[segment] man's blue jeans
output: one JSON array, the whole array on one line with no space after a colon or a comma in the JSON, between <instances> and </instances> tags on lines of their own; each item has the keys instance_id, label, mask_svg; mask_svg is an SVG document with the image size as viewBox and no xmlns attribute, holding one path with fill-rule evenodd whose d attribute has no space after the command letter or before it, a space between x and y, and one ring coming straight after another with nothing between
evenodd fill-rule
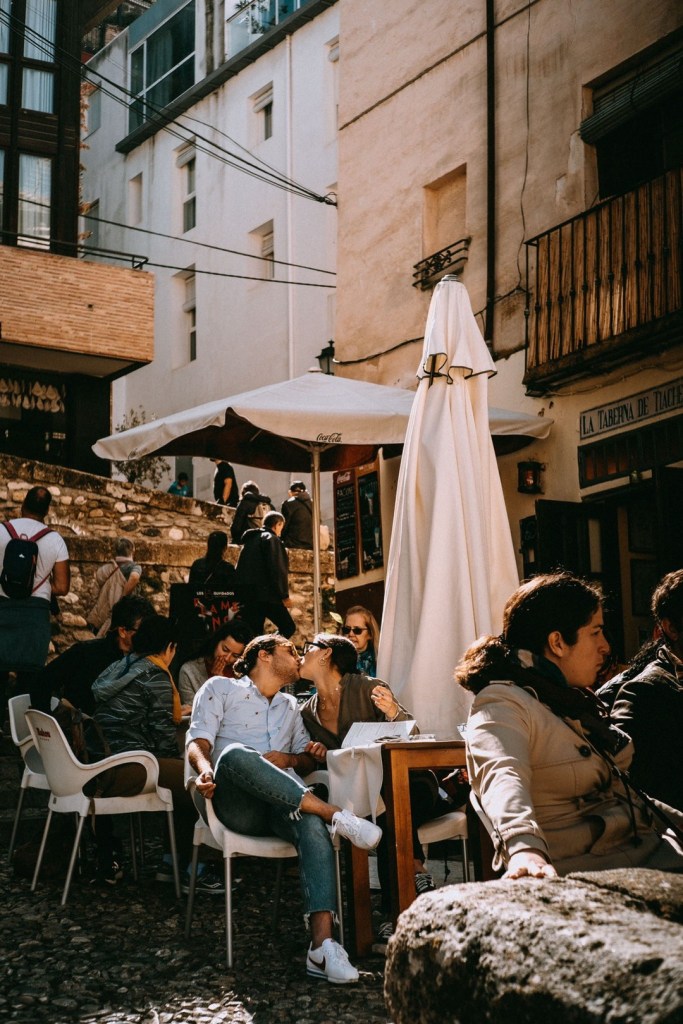
<instances>
[{"instance_id":1,"label":"man's blue jeans","mask_svg":"<svg viewBox=\"0 0 683 1024\"><path fill-rule=\"evenodd\" d=\"M300 880L306 917L312 913L326 910L336 915L336 898L334 854L328 829L322 819L315 815L299 813L299 806L307 789L292 776L264 759L258 751L241 745L230 745L219 757L214 774L216 788L212 802L218 819L228 828L243 835L258 836L276 835L294 845L299 855Z\"/></svg>"}]
</instances>

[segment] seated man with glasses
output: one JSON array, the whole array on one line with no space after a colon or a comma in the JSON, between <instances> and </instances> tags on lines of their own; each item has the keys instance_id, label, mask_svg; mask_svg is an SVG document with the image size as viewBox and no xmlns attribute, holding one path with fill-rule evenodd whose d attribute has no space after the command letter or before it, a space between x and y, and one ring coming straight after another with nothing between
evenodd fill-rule
<instances>
[{"instance_id":1,"label":"seated man with glasses","mask_svg":"<svg viewBox=\"0 0 683 1024\"><path fill-rule=\"evenodd\" d=\"M298 777L314 770L315 762L306 751L309 739L294 697L279 691L299 679L301 659L292 643L276 633L257 637L248 644L233 669L238 678L213 677L204 684L195 698L187 740L189 762L197 773L196 790L213 803L217 817L228 828L243 835L264 836L275 834L297 847L306 921L312 935L306 963L308 975L338 984L357 982L359 976L342 947L332 938L336 899L334 855L330 836L341 835L363 850L377 847L382 831L374 824L317 798Z\"/></svg>"}]
</instances>

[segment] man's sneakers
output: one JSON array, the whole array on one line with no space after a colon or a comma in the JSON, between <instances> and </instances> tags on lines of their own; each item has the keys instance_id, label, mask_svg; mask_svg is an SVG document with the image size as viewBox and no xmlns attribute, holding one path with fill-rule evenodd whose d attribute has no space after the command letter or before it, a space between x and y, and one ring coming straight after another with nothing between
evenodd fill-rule
<instances>
[{"instance_id":1,"label":"man's sneakers","mask_svg":"<svg viewBox=\"0 0 683 1024\"><path fill-rule=\"evenodd\" d=\"M319 979L325 979L333 984L348 984L358 982L359 974L356 968L350 963L347 953L341 945L330 938L324 940L321 946L316 949L309 947L306 964L307 974L311 977Z\"/></svg>"},{"instance_id":2,"label":"man's sneakers","mask_svg":"<svg viewBox=\"0 0 683 1024\"><path fill-rule=\"evenodd\" d=\"M386 954L388 942L394 932L394 927L392 921L388 920L381 923L377 930L375 942L372 945L372 953Z\"/></svg>"},{"instance_id":3,"label":"man's sneakers","mask_svg":"<svg viewBox=\"0 0 683 1024\"><path fill-rule=\"evenodd\" d=\"M415 889L418 896L428 892L435 891L436 887L434 880L431 874L427 872L417 872L415 875Z\"/></svg>"},{"instance_id":4,"label":"man's sneakers","mask_svg":"<svg viewBox=\"0 0 683 1024\"><path fill-rule=\"evenodd\" d=\"M375 849L378 845L382 836L382 830L376 825L371 822L357 816L348 810L340 810L333 815L332 823L329 827L332 838L339 835L347 839L355 846L360 849L367 850Z\"/></svg>"},{"instance_id":5,"label":"man's sneakers","mask_svg":"<svg viewBox=\"0 0 683 1024\"><path fill-rule=\"evenodd\" d=\"M124 872L119 863L115 859L109 862L100 863L97 868L96 874L90 881L90 885L103 885L113 887L124 878Z\"/></svg>"},{"instance_id":6,"label":"man's sneakers","mask_svg":"<svg viewBox=\"0 0 683 1024\"><path fill-rule=\"evenodd\" d=\"M212 862L205 866L203 871L198 875L195 886L195 894L204 893L221 896L225 894L225 886L223 874ZM189 891L189 874L186 874L181 886L182 892L188 895Z\"/></svg>"}]
</instances>

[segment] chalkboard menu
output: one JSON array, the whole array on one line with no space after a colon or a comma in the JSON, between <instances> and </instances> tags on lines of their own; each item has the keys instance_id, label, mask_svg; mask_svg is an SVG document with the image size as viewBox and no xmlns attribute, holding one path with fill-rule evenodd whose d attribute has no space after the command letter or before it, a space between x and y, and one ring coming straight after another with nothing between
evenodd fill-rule
<instances>
[{"instance_id":1,"label":"chalkboard menu","mask_svg":"<svg viewBox=\"0 0 683 1024\"><path fill-rule=\"evenodd\" d=\"M363 572L383 566L381 515L379 495L379 483L378 472L374 471L358 476L358 493L360 513L361 542L363 566Z\"/></svg>"},{"instance_id":2,"label":"chalkboard menu","mask_svg":"<svg viewBox=\"0 0 683 1024\"><path fill-rule=\"evenodd\" d=\"M353 471L337 472L334 477L335 541L336 575L339 580L357 575L359 571L358 560L358 529L355 475Z\"/></svg>"}]
</instances>

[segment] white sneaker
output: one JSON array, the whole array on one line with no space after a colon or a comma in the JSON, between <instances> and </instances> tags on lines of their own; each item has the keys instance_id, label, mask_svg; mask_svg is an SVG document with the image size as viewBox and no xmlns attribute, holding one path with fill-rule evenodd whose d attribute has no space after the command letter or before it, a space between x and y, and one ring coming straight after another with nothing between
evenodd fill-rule
<instances>
[{"instance_id":1,"label":"white sneaker","mask_svg":"<svg viewBox=\"0 0 683 1024\"><path fill-rule=\"evenodd\" d=\"M347 809L336 812L333 817L332 823L329 827L332 838L337 834L349 840L352 844L360 849L369 850L375 849L378 845L382 836L382 831L376 824L359 817Z\"/></svg>"},{"instance_id":2,"label":"white sneaker","mask_svg":"<svg viewBox=\"0 0 683 1024\"><path fill-rule=\"evenodd\" d=\"M356 968L351 964L344 948L339 943L329 938L324 940L321 946L314 950L311 945L308 950L306 965L308 975L314 978L325 979L333 984L345 984L354 983L359 980L359 974Z\"/></svg>"}]
</instances>

